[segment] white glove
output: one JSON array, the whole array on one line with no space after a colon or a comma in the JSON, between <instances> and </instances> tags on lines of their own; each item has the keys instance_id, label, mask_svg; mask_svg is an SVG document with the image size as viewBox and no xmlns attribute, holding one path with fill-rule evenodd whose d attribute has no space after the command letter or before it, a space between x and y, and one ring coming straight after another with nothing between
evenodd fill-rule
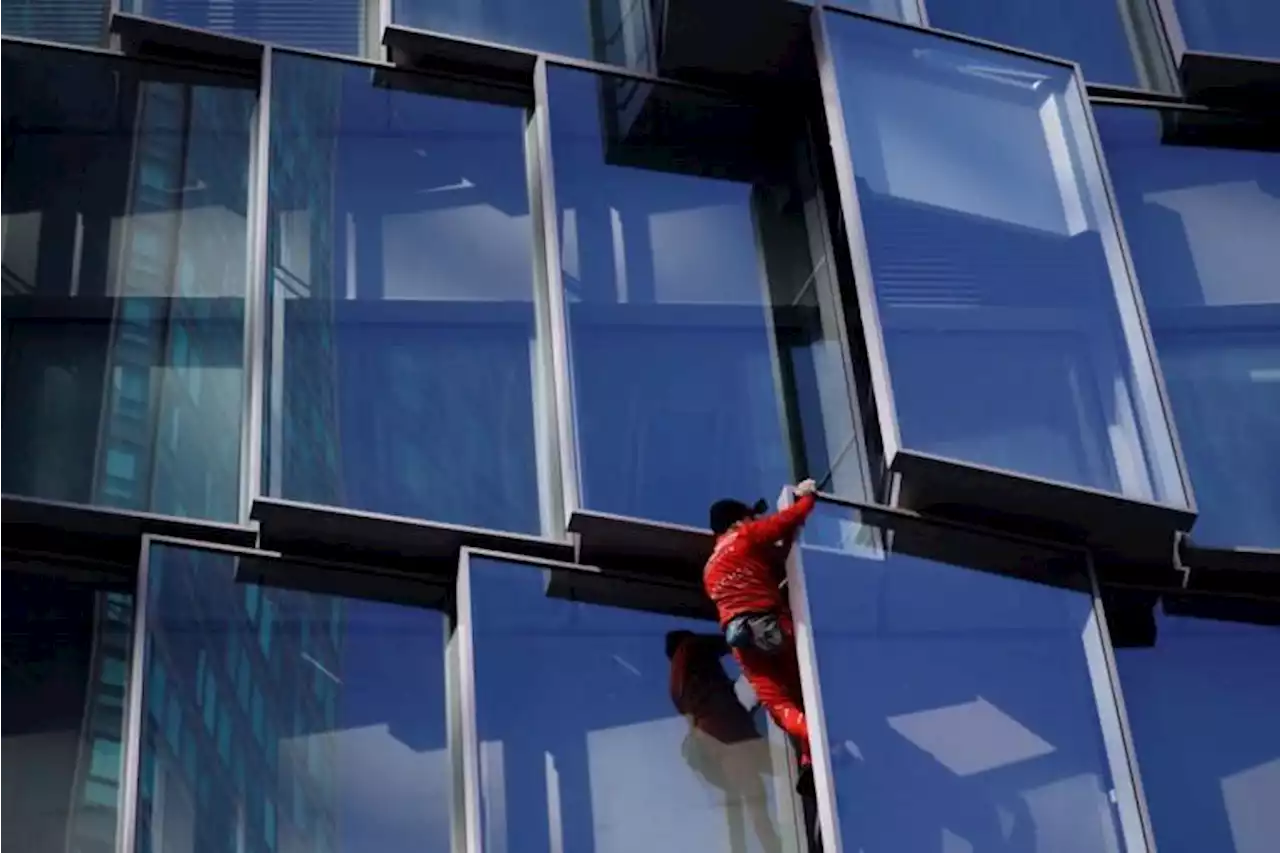
<instances>
[{"instance_id":1,"label":"white glove","mask_svg":"<svg viewBox=\"0 0 1280 853\"><path fill-rule=\"evenodd\" d=\"M797 497L803 497L817 493L817 483L812 479L806 479L796 485L795 490Z\"/></svg>"}]
</instances>

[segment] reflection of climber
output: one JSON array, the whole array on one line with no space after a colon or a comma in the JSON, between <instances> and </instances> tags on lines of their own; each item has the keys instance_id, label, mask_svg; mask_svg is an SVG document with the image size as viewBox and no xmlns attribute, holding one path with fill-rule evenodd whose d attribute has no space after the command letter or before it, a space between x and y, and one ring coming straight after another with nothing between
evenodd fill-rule
<instances>
[{"instance_id":1,"label":"reflection of climber","mask_svg":"<svg viewBox=\"0 0 1280 853\"><path fill-rule=\"evenodd\" d=\"M756 728L750 712L739 701L732 682L719 661L729 650L722 636L673 631L666 635L666 653L671 662L670 693L676 709L689 720L690 729L682 745L682 754L687 763L706 781L724 792L731 851L747 851L743 810L747 812L765 853L779 853L782 843L769 815L769 805L763 777L771 772L769 745Z\"/></svg>"},{"instance_id":2,"label":"reflection of climber","mask_svg":"<svg viewBox=\"0 0 1280 853\"><path fill-rule=\"evenodd\" d=\"M771 516L763 516L763 501L751 507L734 500L719 500L710 509L710 525L718 540L704 570L704 588L718 610L720 624L735 656L754 691L775 722L795 743L801 766L801 787L812 786L810 751L790 609L781 586L786 574L783 562L791 540L814 507L816 484L808 479L795 487L799 499L794 505Z\"/></svg>"}]
</instances>

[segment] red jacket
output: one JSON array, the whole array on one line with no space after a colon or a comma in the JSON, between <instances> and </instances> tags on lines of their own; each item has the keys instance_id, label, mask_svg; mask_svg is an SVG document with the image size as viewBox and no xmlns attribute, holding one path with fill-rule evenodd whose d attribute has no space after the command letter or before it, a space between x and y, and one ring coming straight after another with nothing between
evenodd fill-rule
<instances>
[{"instance_id":1,"label":"red jacket","mask_svg":"<svg viewBox=\"0 0 1280 853\"><path fill-rule=\"evenodd\" d=\"M717 608L722 629L735 617L745 613L784 613L788 610L785 596L779 586L784 576L785 549L779 550L778 542L787 544L814 508L816 498L807 494L792 506L773 515L736 524L717 539L714 550L704 569L703 578L705 591Z\"/></svg>"}]
</instances>

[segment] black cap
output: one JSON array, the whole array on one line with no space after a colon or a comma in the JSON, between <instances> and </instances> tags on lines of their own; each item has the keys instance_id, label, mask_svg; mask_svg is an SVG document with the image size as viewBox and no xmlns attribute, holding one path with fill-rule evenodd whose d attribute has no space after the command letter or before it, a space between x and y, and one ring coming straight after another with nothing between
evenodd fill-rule
<instances>
[{"instance_id":1,"label":"black cap","mask_svg":"<svg viewBox=\"0 0 1280 853\"><path fill-rule=\"evenodd\" d=\"M692 632L688 630L677 630L666 633L665 644L666 655L669 659L673 658L679 647L684 641L694 636Z\"/></svg>"},{"instance_id":2,"label":"black cap","mask_svg":"<svg viewBox=\"0 0 1280 853\"><path fill-rule=\"evenodd\" d=\"M758 500L755 504L750 506L740 501L733 499L723 499L717 501L711 506L709 516L710 527L715 535L719 536L726 532L735 524L747 518L765 513L768 508L768 503L763 499Z\"/></svg>"}]
</instances>

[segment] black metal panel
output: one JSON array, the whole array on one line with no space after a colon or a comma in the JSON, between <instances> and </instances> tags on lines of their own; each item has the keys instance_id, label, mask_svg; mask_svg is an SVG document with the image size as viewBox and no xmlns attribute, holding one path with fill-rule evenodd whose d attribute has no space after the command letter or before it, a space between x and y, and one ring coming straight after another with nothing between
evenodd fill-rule
<instances>
[{"instance_id":1,"label":"black metal panel","mask_svg":"<svg viewBox=\"0 0 1280 853\"><path fill-rule=\"evenodd\" d=\"M143 535L151 534L240 547L253 547L258 539L256 527L217 523L154 514L5 495L2 499L3 543L5 547L31 553L45 553L125 566L130 573L136 570Z\"/></svg>"},{"instance_id":2,"label":"black metal panel","mask_svg":"<svg viewBox=\"0 0 1280 853\"><path fill-rule=\"evenodd\" d=\"M1280 113L1242 112L1217 110L1165 109L1161 111L1162 129L1162 140L1165 144L1269 151L1280 151Z\"/></svg>"},{"instance_id":3,"label":"black metal panel","mask_svg":"<svg viewBox=\"0 0 1280 853\"><path fill-rule=\"evenodd\" d=\"M576 510L569 521L569 530L579 535L578 558L580 562L602 567L607 570L627 572L639 577L670 581L700 588L702 570L715 542L710 531L631 518L586 510Z\"/></svg>"},{"instance_id":4,"label":"black metal panel","mask_svg":"<svg viewBox=\"0 0 1280 853\"><path fill-rule=\"evenodd\" d=\"M384 29L382 39L392 63L403 68L453 74L512 84L532 89L537 54L526 50L479 40L436 33L392 24Z\"/></svg>"},{"instance_id":5,"label":"black metal panel","mask_svg":"<svg viewBox=\"0 0 1280 853\"><path fill-rule=\"evenodd\" d=\"M1280 60L1275 60L1193 51L1183 53L1180 70L1184 94L1190 101L1203 104L1250 109L1273 113L1280 112Z\"/></svg>"},{"instance_id":6,"label":"black metal panel","mask_svg":"<svg viewBox=\"0 0 1280 853\"><path fill-rule=\"evenodd\" d=\"M1197 515L1191 510L1138 501L1115 495L909 451L899 451L892 462L893 471L901 477L897 505L926 514L955 519L992 528L1019 532L1025 535L1094 547L1105 560L1137 566L1171 565L1176 534L1189 530Z\"/></svg>"},{"instance_id":7,"label":"black metal panel","mask_svg":"<svg viewBox=\"0 0 1280 853\"><path fill-rule=\"evenodd\" d=\"M1189 574L1187 589L1193 591L1212 592L1270 598L1280 601L1280 550L1240 548L1216 548L1197 545L1191 538L1183 538L1180 549L1180 560Z\"/></svg>"},{"instance_id":8,"label":"black metal panel","mask_svg":"<svg viewBox=\"0 0 1280 853\"><path fill-rule=\"evenodd\" d=\"M867 526L865 546L869 551L881 550L929 561L1081 591L1092 591L1087 554L1084 548L1071 544L1037 538L1032 534L1018 534L1006 529L994 529L954 518L926 516L909 510L848 500L829 495L821 495L822 504L844 506L857 513L849 519ZM821 547L819 543L806 540L806 548Z\"/></svg>"},{"instance_id":9,"label":"black metal panel","mask_svg":"<svg viewBox=\"0 0 1280 853\"><path fill-rule=\"evenodd\" d=\"M727 83L733 78L754 80L766 84L811 74L812 54L808 20L813 8L787 0L654 0L655 19L658 23L657 74L697 81Z\"/></svg>"},{"instance_id":10,"label":"black metal panel","mask_svg":"<svg viewBox=\"0 0 1280 853\"><path fill-rule=\"evenodd\" d=\"M636 580L614 573L584 567L580 569L547 569L546 594L551 597L599 605L714 621L717 613L699 584L660 583L644 580Z\"/></svg>"},{"instance_id":11,"label":"black metal panel","mask_svg":"<svg viewBox=\"0 0 1280 853\"><path fill-rule=\"evenodd\" d=\"M132 56L211 66L253 75L260 74L263 43L117 11L111 17L110 31L119 37L121 50Z\"/></svg>"},{"instance_id":12,"label":"black metal panel","mask_svg":"<svg viewBox=\"0 0 1280 853\"><path fill-rule=\"evenodd\" d=\"M455 574L459 555L463 547L484 548L531 557L563 561L573 559L571 543L538 537L322 506L273 498L256 498L251 515L261 526L261 547L293 558L368 568L373 571L423 578L451 579Z\"/></svg>"},{"instance_id":13,"label":"black metal panel","mask_svg":"<svg viewBox=\"0 0 1280 853\"><path fill-rule=\"evenodd\" d=\"M249 583L347 598L355 598L448 611L453 601L453 586L443 579L418 580L343 567L273 558L241 557L237 563L235 579L240 583Z\"/></svg>"}]
</instances>

